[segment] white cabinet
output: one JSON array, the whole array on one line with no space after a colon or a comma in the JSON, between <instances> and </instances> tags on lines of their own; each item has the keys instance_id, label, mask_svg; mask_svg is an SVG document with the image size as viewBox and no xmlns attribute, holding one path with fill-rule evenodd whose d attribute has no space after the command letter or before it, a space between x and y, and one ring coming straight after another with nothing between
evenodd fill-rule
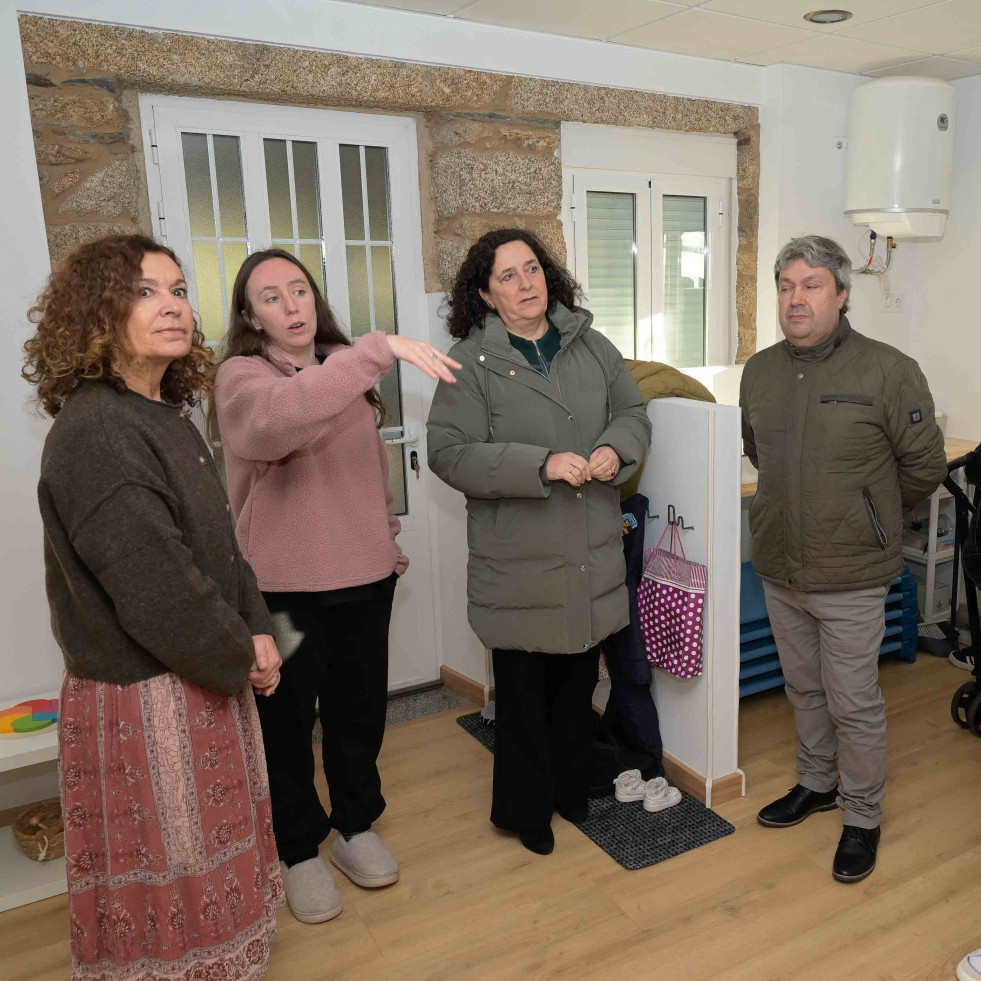
<instances>
[{"instance_id":1,"label":"white cabinet","mask_svg":"<svg viewBox=\"0 0 981 981\"><path fill-rule=\"evenodd\" d=\"M681 532L687 558L705 564L708 570L704 632L704 671L700 677L682 680L655 667L652 691L658 709L668 778L709 805L745 794L745 778L738 766L740 521L741 442L739 408L683 399L654 399L647 408L653 427L652 444L638 490L650 500L650 514L645 531L645 547L655 546L664 529L670 504L693 530ZM597 690L597 701L605 703L609 683Z\"/></svg>"}]
</instances>

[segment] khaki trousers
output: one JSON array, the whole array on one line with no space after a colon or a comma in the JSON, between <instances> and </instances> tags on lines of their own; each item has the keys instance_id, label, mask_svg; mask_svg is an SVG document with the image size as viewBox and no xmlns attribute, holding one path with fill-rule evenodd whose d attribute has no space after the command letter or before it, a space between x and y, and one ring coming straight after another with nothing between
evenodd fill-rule
<instances>
[{"instance_id":1,"label":"khaki trousers","mask_svg":"<svg viewBox=\"0 0 981 981\"><path fill-rule=\"evenodd\" d=\"M843 823L869 829L880 825L887 763L885 704L878 683L878 658L885 627L885 585L855 591L806 593L764 582L766 602L799 738L797 765L800 785L816 792L826 792L838 786L837 804L843 813Z\"/></svg>"}]
</instances>

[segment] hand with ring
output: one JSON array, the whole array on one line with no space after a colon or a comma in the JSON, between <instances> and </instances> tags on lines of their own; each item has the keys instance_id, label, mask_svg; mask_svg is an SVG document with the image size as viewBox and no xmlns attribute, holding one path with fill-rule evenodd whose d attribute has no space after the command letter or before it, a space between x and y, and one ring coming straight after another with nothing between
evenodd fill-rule
<instances>
[{"instance_id":1,"label":"hand with ring","mask_svg":"<svg viewBox=\"0 0 981 981\"><path fill-rule=\"evenodd\" d=\"M611 481L617 474L620 467L620 458L612 447L605 445L597 448L591 455L589 465L591 476L600 481Z\"/></svg>"},{"instance_id":2,"label":"hand with ring","mask_svg":"<svg viewBox=\"0 0 981 981\"><path fill-rule=\"evenodd\" d=\"M546 470L547 478L551 481L564 481L575 487L579 486L585 481L590 479L590 467L588 461L573 452L553 453L548 459Z\"/></svg>"}]
</instances>

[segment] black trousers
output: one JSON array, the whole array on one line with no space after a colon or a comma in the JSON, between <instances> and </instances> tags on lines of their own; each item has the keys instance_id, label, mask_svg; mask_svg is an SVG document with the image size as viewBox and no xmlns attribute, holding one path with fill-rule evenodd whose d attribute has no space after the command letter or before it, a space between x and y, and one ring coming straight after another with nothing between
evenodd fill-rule
<instances>
[{"instance_id":1,"label":"black trousers","mask_svg":"<svg viewBox=\"0 0 981 981\"><path fill-rule=\"evenodd\" d=\"M273 696L256 698L268 769L274 830L279 856L288 866L314 857L333 827L349 833L368 829L386 808L376 763L385 730L388 666L388 634L396 579L394 575L370 590L354 593L358 600L337 602L331 593L263 593L276 627L276 639L284 659L280 684ZM330 795L331 813L329 819L315 788L312 736L318 698L323 738L323 767Z\"/></svg>"},{"instance_id":2,"label":"black trousers","mask_svg":"<svg viewBox=\"0 0 981 981\"><path fill-rule=\"evenodd\" d=\"M659 720L656 707L651 693L650 682L643 684L635 682L615 656L611 656L610 648L604 647L607 653L607 664L611 681L611 691L602 721L603 726L616 732L631 749L648 754L654 758L658 767L662 767L663 747L659 727ZM663 769L656 775L663 775Z\"/></svg>"},{"instance_id":3,"label":"black trousers","mask_svg":"<svg viewBox=\"0 0 981 981\"><path fill-rule=\"evenodd\" d=\"M496 696L492 823L503 829L520 831L549 825L554 808L567 813L585 805L591 778L587 761L594 725L591 697L598 678L598 646L586 652L568 655L494 649L493 656Z\"/></svg>"}]
</instances>

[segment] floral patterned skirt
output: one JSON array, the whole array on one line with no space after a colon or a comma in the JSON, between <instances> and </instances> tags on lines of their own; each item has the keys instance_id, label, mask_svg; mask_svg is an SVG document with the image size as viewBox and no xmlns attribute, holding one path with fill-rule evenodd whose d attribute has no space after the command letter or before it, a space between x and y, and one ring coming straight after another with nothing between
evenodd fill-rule
<instances>
[{"instance_id":1,"label":"floral patterned skirt","mask_svg":"<svg viewBox=\"0 0 981 981\"><path fill-rule=\"evenodd\" d=\"M264 975L284 893L273 833L264 751L251 688L232 698L214 694L168 673L124 687L66 675L62 688L59 739L74 981L252 981Z\"/></svg>"}]
</instances>

